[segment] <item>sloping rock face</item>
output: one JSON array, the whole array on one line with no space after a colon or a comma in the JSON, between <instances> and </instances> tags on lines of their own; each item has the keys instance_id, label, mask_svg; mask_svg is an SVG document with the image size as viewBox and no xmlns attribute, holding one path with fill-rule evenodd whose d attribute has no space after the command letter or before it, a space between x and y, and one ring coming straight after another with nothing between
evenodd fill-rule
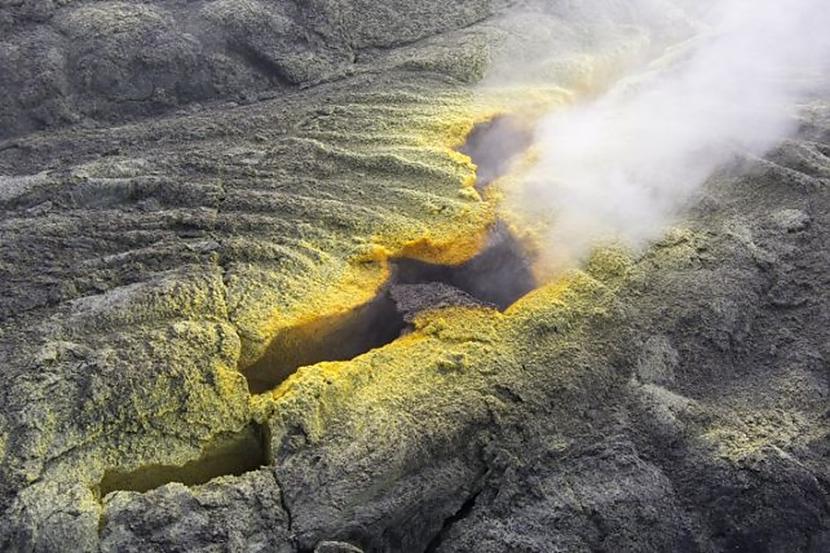
<instances>
[{"instance_id":1,"label":"sloping rock face","mask_svg":"<svg viewBox=\"0 0 830 553\"><path fill-rule=\"evenodd\" d=\"M623 3L598 1L518 13L491 2L258 2L221 0L195 3L25 2L0 7L0 87L7 96L0 118L0 287L0 549L7 551L395 551L822 552L830 550L828 399L830 310L830 102L819 96L800 110L800 132L763 159L741 160L714 176L685 219L642 255L608 247L595 252L585 267L548 281L508 306L494 304L463 282L500 266L483 262L503 228L498 179L479 192L473 162L457 151L476 124L501 113L538 114L612 82L616 71L684 37L689 25L675 9L634 13ZM344 359L341 340L372 332L385 337L372 349ZM497 86L510 71L502 61L533 67L534 78L518 86ZM544 20L551 36L526 36L527 20ZM530 238L517 226L508 242L521 248Z\"/></svg>"},{"instance_id":2,"label":"sloping rock face","mask_svg":"<svg viewBox=\"0 0 830 553\"><path fill-rule=\"evenodd\" d=\"M0 92L7 100L0 109L0 139L39 129L50 128L81 121L91 125L162 113L174 107L221 98L250 101L266 91L271 95L367 69L358 59L364 50L395 47L483 20L493 13L494 0L465 0L457 2L361 2L270 0L217 0L210 2L89 2L23 0L4 3L0 17Z\"/></svg>"}]
</instances>

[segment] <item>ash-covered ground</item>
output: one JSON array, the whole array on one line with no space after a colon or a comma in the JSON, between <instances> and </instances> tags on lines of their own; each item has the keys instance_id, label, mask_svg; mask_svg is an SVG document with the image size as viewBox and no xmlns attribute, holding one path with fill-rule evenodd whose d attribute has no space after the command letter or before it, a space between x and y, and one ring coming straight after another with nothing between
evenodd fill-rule
<instances>
[{"instance_id":1,"label":"ash-covered ground","mask_svg":"<svg viewBox=\"0 0 830 553\"><path fill-rule=\"evenodd\" d=\"M0 547L3 551L534 552L830 552L830 94L816 93L797 107L798 131L763 157L743 156L718 169L664 236L641 252L614 245L598 248L579 266L552 277L536 272L533 233L505 208L502 165L489 166L477 184L468 138L505 113L528 119L609 87L625 70L688 38L688 24L667 1L644 13L607 0L589 2L249 0L111 2L18 0L0 5L0 370ZM517 66L533 67L536 79L517 82L507 78ZM515 156L530 146L521 133L510 134Z\"/></svg>"}]
</instances>

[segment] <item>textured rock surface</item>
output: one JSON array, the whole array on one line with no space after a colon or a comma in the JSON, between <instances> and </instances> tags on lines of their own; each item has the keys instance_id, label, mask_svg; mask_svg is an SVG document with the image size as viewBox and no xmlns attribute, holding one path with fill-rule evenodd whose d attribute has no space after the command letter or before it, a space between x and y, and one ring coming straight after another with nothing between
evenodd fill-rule
<instances>
[{"instance_id":1,"label":"textured rock surface","mask_svg":"<svg viewBox=\"0 0 830 553\"><path fill-rule=\"evenodd\" d=\"M0 87L8 99L1 114L0 166L0 549L12 551L407 551L822 552L830 549L828 398L830 305L830 105L822 98L802 108L800 133L763 159L743 160L714 177L686 220L640 257L611 248L597 251L585 267L535 290L501 312L444 286L432 287L438 308L407 315L416 329L349 361L327 361L302 367L272 390L251 395L244 372L275 343L300 359L319 336L338 335L387 282L398 258L443 265L463 263L483 249L499 212L497 191L480 195L473 188L474 166L454 151L477 122L503 111L531 114L603 85L621 67L682 32L682 18L672 16L653 32L654 13L632 14L623 3L589 2L533 15L503 16L491 2L280 2L219 0L205 3L18 2L0 7ZM521 88L493 87L506 69L494 65L483 90L470 88L494 58L524 51L540 79ZM528 52L522 17L549 18L548 56ZM235 98L176 112L169 108L219 98ZM600 28L608 40L585 51Z\"/></svg>"},{"instance_id":2,"label":"textured rock surface","mask_svg":"<svg viewBox=\"0 0 830 553\"><path fill-rule=\"evenodd\" d=\"M293 551L286 528L288 523L287 516L281 504L280 490L272 475L264 470L234 478L229 483L220 478L208 484L191 489L177 483L172 483L143 494L117 492L109 495L104 503L106 517L100 535L100 547L102 551L145 551L157 549L168 551L193 551L196 544L201 544L203 549L210 550L210 544L220 545L227 550L238 550L288 552Z\"/></svg>"},{"instance_id":3,"label":"textured rock surface","mask_svg":"<svg viewBox=\"0 0 830 553\"><path fill-rule=\"evenodd\" d=\"M359 60L361 51L401 45L483 20L493 13L493 0L432 1L415 3L397 0L346 2L327 0L304 1L284 0L217 0L192 4L184 2L93 2L23 0L0 6L0 92L8 100L0 108L0 138L84 120L90 125L161 113L176 106L220 98L251 100L261 93L270 95L352 72L375 69Z\"/></svg>"}]
</instances>

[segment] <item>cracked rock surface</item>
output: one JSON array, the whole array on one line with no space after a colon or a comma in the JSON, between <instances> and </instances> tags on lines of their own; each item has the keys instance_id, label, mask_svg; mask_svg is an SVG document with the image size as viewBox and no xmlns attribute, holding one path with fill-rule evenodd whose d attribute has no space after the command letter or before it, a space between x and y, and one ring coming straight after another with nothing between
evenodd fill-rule
<instances>
[{"instance_id":1,"label":"cracked rock surface","mask_svg":"<svg viewBox=\"0 0 830 553\"><path fill-rule=\"evenodd\" d=\"M9 100L0 107L0 378L0 545L3 551L551 552L824 552L830 550L830 363L830 102L820 95L799 108L799 132L763 158L737 161L714 176L685 218L643 254L600 248L582 268L540 285L510 305L494 305L455 272L418 270L419 279L395 283L389 292L412 330L359 356L304 365L254 392L244 371L268 355L305 358L307 345L342 332L388 285L401 259L436 267L472 267L470 274L493 269L482 257L500 223L498 194L476 192L474 164L456 151L476 124L502 112L545 110L613 79L612 69L685 35L682 18L659 22L606 0L549 6L532 15L510 15L502 2L329 2L219 0L212 2L45 2L24 0L0 6L0 90ZM516 63L534 63L541 81L514 87L473 87L482 76L498 75L506 51ZM547 18L546 56L532 51L522 18ZM530 279L527 267L508 264L506 274ZM595 33L607 39L585 51Z\"/></svg>"}]
</instances>

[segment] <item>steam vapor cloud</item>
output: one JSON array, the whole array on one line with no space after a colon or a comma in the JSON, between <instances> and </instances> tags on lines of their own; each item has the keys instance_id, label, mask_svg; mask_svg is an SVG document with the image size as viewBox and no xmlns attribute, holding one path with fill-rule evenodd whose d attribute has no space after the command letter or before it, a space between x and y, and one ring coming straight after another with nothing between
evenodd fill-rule
<instances>
[{"instance_id":1,"label":"steam vapor cloud","mask_svg":"<svg viewBox=\"0 0 830 553\"><path fill-rule=\"evenodd\" d=\"M830 7L825 0L713 0L698 35L666 55L659 67L653 66L640 75L620 81L612 90L595 100L551 113L540 122L535 133L540 158L526 180L519 205L550 222L552 262L561 268L581 261L596 243L611 240L637 248L660 236L714 170L738 154L762 155L795 130L793 109L828 67L830 48Z\"/></svg>"}]
</instances>

